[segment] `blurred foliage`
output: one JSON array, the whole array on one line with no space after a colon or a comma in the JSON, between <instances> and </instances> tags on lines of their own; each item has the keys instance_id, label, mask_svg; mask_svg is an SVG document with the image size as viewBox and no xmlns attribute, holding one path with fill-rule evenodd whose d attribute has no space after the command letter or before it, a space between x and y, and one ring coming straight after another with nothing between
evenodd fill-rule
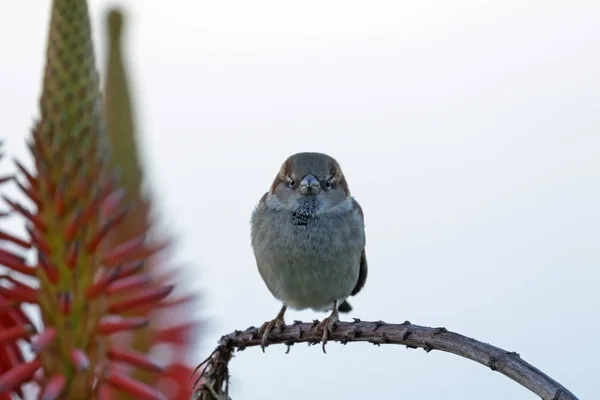
<instances>
[{"instance_id":1,"label":"blurred foliage","mask_svg":"<svg viewBox=\"0 0 600 400\"><path fill-rule=\"evenodd\" d=\"M150 217L151 201L142 191L143 171L137 148L134 116L121 43L124 18L119 10L111 10L107 16L109 50L107 59L105 97L101 96L92 40L87 2L83 0L53 0L39 117L34 127L29 145L36 170L28 171L17 160L15 176L0 178L0 182L15 181L32 207L2 196L13 213L25 223L28 238L20 238L0 228L0 262L7 271L0 283L0 400L10 399L12 394L27 399L23 386L27 384L38 385L41 399L191 399L191 368L184 359L196 343L200 324L185 313L199 302L196 296L175 295L178 284L176 270L168 267L162 254L169 244L152 239L156 233ZM36 328L23 308L24 303L38 305L43 325ZM169 360L155 360L152 354L158 349L169 350ZM165 315L179 315L178 322L167 322ZM26 262L26 255L35 253L34 262Z\"/></svg>"}]
</instances>

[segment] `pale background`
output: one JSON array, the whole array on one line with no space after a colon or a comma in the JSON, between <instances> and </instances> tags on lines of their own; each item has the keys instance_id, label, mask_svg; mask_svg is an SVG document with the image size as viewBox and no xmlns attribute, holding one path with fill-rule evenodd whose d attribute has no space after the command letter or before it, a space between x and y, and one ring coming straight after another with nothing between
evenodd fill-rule
<instances>
[{"instance_id":1,"label":"pale background","mask_svg":"<svg viewBox=\"0 0 600 400\"><path fill-rule=\"evenodd\" d=\"M90 0L99 59L104 65L103 14L109 4L123 4L130 13L127 46L147 166L166 229L179 240L175 257L191 264L187 277L192 288L205 294L199 314L212 322L192 360L203 360L221 334L271 319L280 308L258 276L249 242L249 216L255 204L268 187L281 163L291 153L310 150L328 152L339 160L365 213L370 268L367 286L353 301L353 317L445 327L515 352L568 387L583 400L597 398L600 391L600 298L597 290L600 280L600 1L360 1L309 0L301 2L253 0L223 1L110 1ZM331 343L325 356L318 347L297 346L284 356L285 347L270 347L264 355L256 347L239 354L231 363L233 398L237 400L270 399L533 399L537 397L498 373L453 355L363 344L342 345ZM50 1L21 0L3 4L0 19L0 115L3 136L8 138L7 152L25 157L23 141L36 113ZM288 313L288 320L325 317L309 311Z\"/></svg>"}]
</instances>

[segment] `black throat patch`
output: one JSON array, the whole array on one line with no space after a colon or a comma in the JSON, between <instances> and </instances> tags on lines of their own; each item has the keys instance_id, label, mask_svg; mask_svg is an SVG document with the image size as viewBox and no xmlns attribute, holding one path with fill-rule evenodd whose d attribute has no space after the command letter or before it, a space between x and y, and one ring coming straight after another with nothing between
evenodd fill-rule
<instances>
[{"instance_id":1,"label":"black throat patch","mask_svg":"<svg viewBox=\"0 0 600 400\"><path fill-rule=\"evenodd\" d=\"M316 218L316 213L319 207L319 204L316 196L301 196L298 200L297 208L291 212L290 219L292 224L298 226L306 226L309 224L310 220Z\"/></svg>"}]
</instances>

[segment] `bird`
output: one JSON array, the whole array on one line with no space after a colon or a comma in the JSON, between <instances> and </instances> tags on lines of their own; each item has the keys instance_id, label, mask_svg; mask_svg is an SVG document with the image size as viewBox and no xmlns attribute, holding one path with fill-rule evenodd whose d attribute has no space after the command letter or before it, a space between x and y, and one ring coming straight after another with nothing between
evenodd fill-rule
<instances>
[{"instance_id":1,"label":"bird","mask_svg":"<svg viewBox=\"0 0 600 400\"><path fill-rule=\"evenodd\" d=\"M339 319L339 312L347 313L353 309L346 299L359 293L366 283L368 269L365 248L365 228L363 210L355 198L351 196L347 180L338 162L327 154L315 152L301 152L289 156L282 164L268 191L261 198L251 214L251 243L259 274L272 295L283 304L275 319L267 321L258 329L258 336L262 335L261 346L263 353L268 340L269 335L274 328L285 329L285 313L288 307L297 310L331 311L330 315L316 326L317 332L323 331L321 339L323 352L329 336Z\"/></svg>"}]
</instances>

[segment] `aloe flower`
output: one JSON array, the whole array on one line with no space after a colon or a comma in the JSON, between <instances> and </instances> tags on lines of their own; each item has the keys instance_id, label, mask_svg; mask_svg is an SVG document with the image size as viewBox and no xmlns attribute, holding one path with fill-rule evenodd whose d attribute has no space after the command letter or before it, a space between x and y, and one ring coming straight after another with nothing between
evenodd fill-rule
<instances>
[{"instance_id":1,"label":"aloe flower","mask_svg":"<svg viewBox=\"0 0 600 400\"><path fill-rule=\"evenodd\" d=\"M192 344L199 323L187 321L174 326L165 325L159 320L160 312L179 313L196 298L170 296L176 283L165 269L159 253L168 244L148 239L153 233L149 217L150 202L141 195L142 174L136 152L132 114L120 47L121 15L114 10L109 17L110 47L105 100L101 98L86 0L53 0L39 117L29 145L36 170L30 171L16 161L19 176L15 181L29 201L24 204L3 196L7 205L26 222L27 238L20 238L0 229L0 263L9 270L0 283L0 400L9 399L12 393L23 397L23 385L32 382L39 386L41 399L189 399L191 395L190 368L185 361L186 351ZM156 363L148 354L158 344L169 346L176 353L169 363ZM38 306L43 326L36 328L22 308L23 303ZM19 345L25 342L34 357L25 357ZM34 262L26 263L26 255L31 248L35 253Z\"/></svg>"}]
</instances>

